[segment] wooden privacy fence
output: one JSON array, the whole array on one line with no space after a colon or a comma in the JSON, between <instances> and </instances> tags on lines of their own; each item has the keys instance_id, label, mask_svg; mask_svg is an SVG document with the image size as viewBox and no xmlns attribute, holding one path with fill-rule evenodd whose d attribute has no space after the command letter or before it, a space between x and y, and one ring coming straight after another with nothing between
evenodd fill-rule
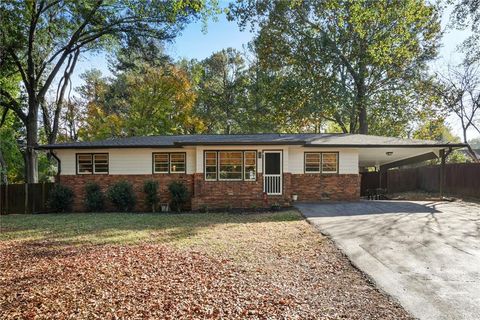
<instances>
[{"instance_id":1,"label":"wooden privacy fence","mask_svg":"<svg viewBox=\"0 0 480 320\"><path fill-rule=\"evenodd\" d=\"M424 190L430 192L439 192L440 182L440 165L428 166L415 168L395 170L387 170L386 186L389 193L417 190ZM480 164L476 163L464 163L460 164L445 164L445 174L444 193L448 194L480 198Z\"/></svg>"},{"instance_id":2,"label":"wooden privacy fence","mask_svg":"<svg viewBox=\"0 0 480 320\"><path fill-rule=\"evenodd\" d=\"M55 184L53 183L34 183L32 184L18 184L0 185L0 214L13 214L36 213L48 212L47 202L49 195Z\"/></svg>"}]
</instances>

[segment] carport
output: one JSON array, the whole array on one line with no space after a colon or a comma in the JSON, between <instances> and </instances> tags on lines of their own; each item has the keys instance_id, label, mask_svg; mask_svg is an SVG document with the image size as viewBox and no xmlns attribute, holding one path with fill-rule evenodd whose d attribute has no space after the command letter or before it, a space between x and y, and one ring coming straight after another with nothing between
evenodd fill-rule
<instances>
[{"instance_id":1,"label":"carport","mask_svg":"<svg viewBox=\"0 0 480 320\"><path fill-rule=\"evenodd\" d=\"M429 140L424 143L413 143L398 144L398 140L394 140L392 144L366 145L362 146L359 150L359 163L361 178L361 195L365 197L367 189L386 189L387 185L387 170L410 165L433 159L440 159L439 184L440 194L442 197L445 183L445 164L447 158L453 150L466 147L468 145L459 143L454 144L450 143L433 143ZM370 170L374 167L374 171Z\"/></svg>"}]
</instances>

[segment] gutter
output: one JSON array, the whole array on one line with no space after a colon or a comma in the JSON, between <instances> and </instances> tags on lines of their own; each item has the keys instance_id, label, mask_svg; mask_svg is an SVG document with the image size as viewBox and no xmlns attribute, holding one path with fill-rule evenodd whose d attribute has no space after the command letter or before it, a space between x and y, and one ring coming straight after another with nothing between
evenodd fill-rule
<instances>
[{"instance_id":1,"label":"gutter","mask_svg":"<svg viewBox=\"0 0 480 320\"><path fill-rule=\"evenodd\" d=\"M400 144L402 145L391 144L385 145L387 144L370 145L348 144L319 144L315 145L309 144L305 144L304 147L315 147L324 148L322 147L349 148L462 148L468 146L465 144Z\"/></svg>"},{"instance_id":2,"label":"gutter","mask_svg":"<svg viewBox=\"0 0 480 320\"><path fill-rule=\"evenodd\" d=\"M169 148L195 146L231 146L254 145L296 145L311 148L362 148L463 148L469 145L461 143L452 144L448 143L444 144L367 144L314 144L304 141L280 141L260 142L254 141L250 142L246 141L240 141L238 142L175 142L171 145L96 145L92 146L86 145L80 145L76 146L70 145L48 145L38 146L34 149L44 150L65 149L89 149L132 148Z\"/></svg>"}]
</instances>

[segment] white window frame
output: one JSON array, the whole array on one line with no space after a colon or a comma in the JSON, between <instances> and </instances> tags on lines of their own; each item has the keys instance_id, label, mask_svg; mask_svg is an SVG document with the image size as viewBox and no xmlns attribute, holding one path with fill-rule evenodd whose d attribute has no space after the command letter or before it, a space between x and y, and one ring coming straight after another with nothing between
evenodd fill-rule
<instances>
[{"instance_id":1,"label":"white window frame","mask_svg":"<svg viewBox=\"0 0 480 320\"><path fill-rule=\"evenodd\" d=\"M93 175L91 174L100 175L108 175L110 170L109 163L109 154L107 153L77 153L75 154L76 160L76 174L79 175ZM107 166L107 171L105 172L97 172L96 169L95 157L99 155L106 156ZM89 172L81 172L80 170L80 166L79 159L81 156L89 156L92 170Z\"/></svg>"},{"instance_id":2,"label":"white window frame","mask_svg":"<svg viewBox=\"0 0 480 320\"><path fill-rule=\"evenodd\" d=\"M218 152L216 151L205 151L204 154L204 180L207 181L217 181L218 177ZM207 165L207 160L206 162L207 157L207 153L210 153L215 155L215 179L207 178L207 169L206 171ZM209 167L213 167L212 165L208 165Z\"/></svg>"},{"instance_id":3,"label":"white window frame","mask_svg":"<svg viewBox=\"0 0 480 320\"><path fill-rule=\"evenodd\" d=\"M257 181L258 167L258 160L257 158L258 154L257 150L204 150L203 154L203 159L204 181L243 181L248 182ZM237 152L241 153L242 160L241 163L241 179L224 179L220 178L220 152ZM255 175L254 179L245 179L245 153L250 153L248 152L254 153L255 161ZM215 169L216 177L215 179L207 178L207 162L206 160L207 154L215 154ZM209 167L213 167L210 164Z\"/></svg>"},{"instance_id":4,"label":"white window frame","mask_svg":"<svg viewBox=\"0 0 480 320\"><path fill-rule=\"evenodd\" d=\"M167 174L169 173L170 165L170 156L168 152L155 152L152 157L153 161L153 173L156 174ZM167 161L167 170L165 171L157 171L156 168L156 159L155 159L157 155L166 155Z\"/></svg>"},{"instance_id":5,"label":"white window frame","mask_svg":"<svg viewBox=\"0 0 480 320\"><path fill-rule=\"evenodd\" d=\"M180 174L185 174L186 172L187 161L186 160L186 153L184 152L171 152L173 153L169 153L169 173ZM183 157L183 164L184 170L182 171L172 171L172 155L182 155Z\"/></svg>"},{"instance_id":6,"label":"white window frame","mask_svg":"<svg viewBox=\"0 0 480 320\"><path fill-rule=\"evenodd\" d=\"M304 155L304 172L305 174L314 173L321 173L322 167L322 153L320 152L305 152ZM310 154L314 154L318 155L319 160L318 165L318 170L316 171L307 171L307 155Z\"/></svg>"},{"instance_id":7,"label":"white window frame","mask_svg":"<svg viewBox=\"0 0 480 320\"><path fill-rule=\"evenodd\" d=\"M322 174L337 174L339 171L339 153L337 152L322 152L321 155L321 168ZM324 163L324 155L331 155L331 154L335 155L335 160L336 158L335 164L336 166L335 171L324 171L323 167Z\"/></svg>"},{"instance_id":8,"label":"white window frame","mask_svg":"<svg viewBox=\"0 0 480 320\"><path fill-rule=\"evenodd\" d=\"M245 181L256 181L257 171L257 151L255 150L245 150L247 151L243 151L243 177ZM245 177L246 171L246 166L247 168L246 161L247 157L246 156L247 153L253 153L254 157L254 162L253 167L255 168L254 171L254 177L253 179L249 178L248 179Z\"/></svg>"},{"instance_id":9,"label":"white window frame","mask_svg":"<svg viewBox=\"0 0 480 320\"><path fill-rule=\"evenodd\" d=\"M217 177L218 181L244 181L243 176L244 172L243 161L244 156L243 155L243 151L235 150L222 150L217 152ZM226 179L225 178L221 178L220 174L221 172L220 168L221 166L220 162L221 160L221 153L240 153L241 157L240 165L241 169L240 175L240 179L234 179L230 178Z\"/></svg>"},{"instance_id":10,"label":"white window frame","mask_svg":"<svg viewBox=\"0 0 480 320\"><path fill-rule=\"evenodd\" d=\"M187 157L186 152L156 152L152 153L152 170L153 174L185 174L187 171ZM172 155L174 155L175 154L179 154L183 155L184 165L184 170L182 171L173 171L171 170L172 164ZM167 170L165 171L156 171L156 163L155 156L157 155L166 155L167 157Z\"/></svg>"},{"instance_id":11,"label":"white window frame","mask_svg":"<svg viewBox=\"0 0 480 320\"><path fill-rule=\"evenodd\" d=\"M109 157L108 153L94 153L96 154L92 154L93 170L93 174L108 174L109 172ZM97 166L96 161L96 157L98 156L106 156L106 160L107 170L106 172L97 172L96 168Z\"/></svg>"}]
</instances>

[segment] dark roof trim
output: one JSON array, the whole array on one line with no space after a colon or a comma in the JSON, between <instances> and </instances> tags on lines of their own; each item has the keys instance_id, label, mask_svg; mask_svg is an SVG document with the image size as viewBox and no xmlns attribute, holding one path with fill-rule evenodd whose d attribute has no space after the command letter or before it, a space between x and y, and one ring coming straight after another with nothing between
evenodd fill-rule
<instances>
[{"instance_id":1,"label":"dark roof trim","mask_svg":"<svg viewBox=\"0 0 480 320\"><path fill-rule=\"evenodd\" d=\"M282 142L219 142L215 143L201 142L177 142L172 145L94 145L96 146L88 145L69 146L53 145L47 145L39 146L35 149L45 150L56 149L88 149L131 148L182 148L188 146L230 146L253 145L299 145L304 147L319 148L329 148L333 147L338 148L462 148L468 146L465 144L400 144L370 144L366 145L356 144L312 144L301 142L286 141Z\"/></svg>"},{"instance_id":2,"label":"dark roof trim","mask_svg":"<svg viewBox=\"0 0 480 320\"><path fill-rule=\"evenodd\" d=\"M174 143L174 146L220 146L218 145L225 146L232 146L253 145L305 145L305 141L273 141L267 142L269 141L260 142L256 141L253 141L249 142L178 142Z\"/></svg>"},{"instance_id":3,"label":"dark roof trim","mask_svg":"<svg viewBox=\"0 0 480 320\"><path fill-rule=\"evenodd\" d=\"M318 147L322 148L326 147L359 148L461 148L466 147L466 144L450 144L445 144L387 144L389 145L381 144L370 144L366 145L354 144L316 144L318 145L312 144L305 144L304 147Z\"/></svg>"},{"instance_id":4,"label":"dark roof trim","mask_svg":"<svg viewBox=\"0 0 480 320\"><path fill-rule=\"evenodd\" d=\"M96 145L94 146L88 145L70 146L54 145L44 145L36 147L36 149L42 150L46 150L69 149L115 149L119 148L121 149L128 148L132 149L133 148L156 148L154 149L163 148L180 148L183 146L173 145Z\"/></svg>"}]
</instances>

